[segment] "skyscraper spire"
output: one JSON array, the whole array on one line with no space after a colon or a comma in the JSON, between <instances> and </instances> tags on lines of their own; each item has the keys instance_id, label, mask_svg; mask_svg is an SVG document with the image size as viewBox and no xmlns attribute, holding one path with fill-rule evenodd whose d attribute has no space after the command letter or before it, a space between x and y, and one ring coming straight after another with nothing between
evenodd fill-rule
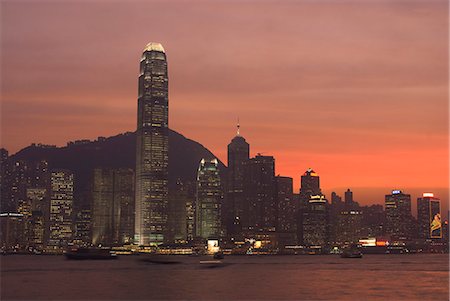
<instances>
[{"instance_id":1,"label":"skyscraper spire","mask_svg":"<svg viewBox=\"0 0 450 301\"><path fill-rule=\"evenodd\" d=\"M237 136L240 136L240 127L239 118L238 116L237 125Z\"/></svg>"}]
</instances>

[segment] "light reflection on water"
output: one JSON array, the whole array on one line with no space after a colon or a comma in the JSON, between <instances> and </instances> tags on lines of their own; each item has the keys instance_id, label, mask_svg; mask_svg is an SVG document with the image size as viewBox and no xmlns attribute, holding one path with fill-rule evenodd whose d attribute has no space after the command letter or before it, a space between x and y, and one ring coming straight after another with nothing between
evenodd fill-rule
<instances>
[{"instance_id":1,"label":"light reflection on water","mask_svg":"<svg viewBox=\"0 0 450 301\"><path fill-rule=\"evenodd\" d=\"M140 256L123 256L117 260L107 261L70 261L61 256L5 256L1 258L1 299L48 299L61 300L66 299L103 300L119 299L123 300L138 299L236 299L340 300L449 300L448 254L417 254L415 255L366 255L361 259L344 259L334 255L324 256L229 256L224 259L226 266L215 268L199 264L199 258L191 257L181 257L181 263L166 265L145 263L140 261Z\"/></svg>"}]
</instances>

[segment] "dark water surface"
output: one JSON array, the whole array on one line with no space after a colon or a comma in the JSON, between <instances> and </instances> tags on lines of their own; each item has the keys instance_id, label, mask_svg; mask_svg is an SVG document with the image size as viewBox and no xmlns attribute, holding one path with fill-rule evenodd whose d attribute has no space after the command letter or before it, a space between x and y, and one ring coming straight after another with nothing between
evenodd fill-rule
<instances>
[{"instance_id":1,"label":"dark water surface","mask_svg":"<svg viewBox=\"0 0 450 301\"><path fill-rule=\"evenodd\" d=\"M361 259L344 259L333 255L321 256L230 256L223 259L228 265L216 268L210 268L200 264L198 258L181 258L182 263L166 265L144 263L138 260L140 256L122 256L118 260L106 261L70 261L61 256L32 256L18 255L1 257L1 300L15 299L66 300L140 300L144 299L245 300L265 299L274 300L286 299L295 300L449 300L449 274L447 254L417 254L415 255L366 255Z\"/></svg>"}]
</instances>

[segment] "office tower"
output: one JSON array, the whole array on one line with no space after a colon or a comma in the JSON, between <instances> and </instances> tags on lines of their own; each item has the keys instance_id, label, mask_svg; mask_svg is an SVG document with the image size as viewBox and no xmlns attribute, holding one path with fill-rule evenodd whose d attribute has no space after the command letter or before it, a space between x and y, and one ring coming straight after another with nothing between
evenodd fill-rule
<instances>
[{"instance_id":1,"label":"office tower","mask_svg":"<svg viewBox=\"0 0 450 301\"><path fill-rule=\"evenodd\" d=\"M356 210L343 210L338 214L337 221L336 241L342 245L348 245L353 243L357 243L362 237L362 221L363 215L362 211Z\"/></svg>"},{"instance_id":2,"label":"office tower","mask_svg":"<svg viewBox=\"0 0 450 301\"><path fill-rule=\"evenodd\" d=\"M374 237L383 236L385 233L385 223L386 225L385 219L386 217L384 209L382 205L373 205L369 206L362 206L361 210L363 214L362 225L362 237Z\"/></svg>"},{"instance_id":3,"label":"office tower","mask_svg":"<svg viewBox=\"0 0 450 301\"><path fill-rule=\"evenodd\" d=\"M223 194L217 159L209 160L202 159L200 163L197 175L197 185L196 208L196 237L204 239L218 239L221 235L221 206Z\"/></svg>"},{"instance_id":4,"label":"office tower","mask_svg":"<svg viewBox=\"0 0 450 301\"><path fill-rule=\"evenodd\" d=\"M348 205L352 205L353 203L353 193L350 189L347 189L346 193L345 191L345 204Z\"/></svg>"},{"instance_id":5,"label":"office tower","mask_svg":"<svg viewBox=\"0 0 450 301\"><path fill-rule=\"evenodd\" d=\"M169 191L169 214L167 220L168 225L169 229L169 241L177 243L185 243L188 238L188 220L191 216L188 217L188 203L193 204L193 199L189 195L189 184L185 185L181 180L178 180L175 187Z\"/></svg>"},{"instance_id":6,"label":"office tower","mask_svg":"<svg viewBox=\"0 0 450 301\"><path fill-rule=\"evenodd\" d=\"M31 229L30 230L30 245L38 249L42 249L48 240L49 234L49 227L50 205L48 196L48 192L47 188L27 188L27 200L31 207L30 224Z\"/></svg>"},{"instance_id":7,"label":"office tower","mask_svg":"<svg viewBox=\"0 0 450 301\"><path fill-rule=\"evenodd\" d=\"M308 203L305 209L302 213L303 217L302 220L303 229L302 234L302 244L309 246L318 246L325 247L328 243L328 223L327 210L328 202L323 195L312 195L308 201Z\"/></svg>"},{"instance_id":8,"label":"office tower","mask_svg":"<svg viewBox=\"0 0 450 301\"><path fill-rule=\"evenodd\" d=\"M14 161L10 166L10 178L8 190L9 190L7 199L1 211L8 212L17 212L18 207L19 203L25 201L26 197L26 190L30 183L29 171L29 167L27 162L22 160Z\"/></svg>"},{"instance_id":9,"label":"office tower","mask_svg":"<svg viewBox=\"0 0 450 301\"><path fill-rule=\"evenodd\" d=\"M57 247L65 247L72 241L73 228L72 217L73 205L74 177L72 172L67 170L51 170L50 187L50 222L49 245Z\"/></svg>"},{"instance_id":10,"label":"office tower","mask_svg":"<svg viewBox=\"0 0 450 301\"><path fill-rule=\"evenodd\" d=\"M289 177L277 176L275 178L275 188L277 207L277 221L276 230L278 238L278 246L281 247L284 245L295 245L297 242L297 222L296 213L297 209L296 204L294 200L293 189L293 179Z\"/></svg>"},{"instance_id":11,"label":"office tower","mask_svg":"<svg viewBox=\"0 0 450 301\"><path fill-rule=\"evenodd\" d=\"M136 165L136 191L135 242L140 245L157 245L164 242L167 225L168 183L168 78L166 54L161 44L157 43L149 43L144 49L140 64L137 134Z\"/></svg>"},{"instance_id":12,"label":"office tower","mask_svg":"<svg viewBox=\"0 0 450 301\"><path fill-rule=\"evenodd\" d=\"M273 156L263 156L259 154L244 163L244 189L246 197L246 208L247 214L244 213L243 225L244 229L247 229L252 232L265 231L275 231L277 220L277 204L275 190L275 161Z\"/></svg>"},{"instance_id":13,"label":"office tower","mask_svg":"<svg viewBox=\"0 0 450 301\"><path fill-rule=\"evenodd\" d=\"M9 164L9 155L7 150L3 148L0 148L0 212L6 212L10 211L9 205L10 187L10 180L11 178L9 174L10 173Z\"/></svg>"},{"instance_id":14,"label":"office tower","mask_svg":"<svg viewBox=\"0 0 450 301\"><path fill-rule=\"evenodd\" d=\"M433 193L423 193L422 197L417 199L417 218L418 224L419 238L424 239L438 239L442 238L441 212L440 211L440 199L435 197Z\"/></svg>"},{"instance_id":15,"label":"office tower","mask_svg":"<svg viewBox=\"0 0 450 301\"><path fill-rule=\"evenodd\" d=\"M24 236L24 222L22 214L14 213L0 213L0 249L7 251L11 251L19 248L25 245L26 239Z\"/></svg>"},{"instance_id":16,"label":"office tower","mask_svg":"<svg viewBox=\"0 0 450 301\"><path fill-rule=\"evenodd\" d=\"M303 235L304 228L303 223L304 213L306 213L309 207L309 201L312 196L322 195L320 187L320 179L318 174L313 170L310 167L301 177L298 209L297 214L297 237L300 244L304 244Z\"/></svg>"},{"instance_id":17,"label":"office tower","mask_svg":"<svg viewBox=\"0 0 450 301\"><path fill-rule=\"evenodd\" d=\"M244 189L244 164L249 158L249 145L246 141L245 138L240 135L240 126L238 122L236 135L228 145L228 188L226 208L224 208L226 212L226 223L227 233L234 234L240 233L242 229L241 221L244 219L245 209L245 197L243 189Z\"/></svg>"},{"instance_id":18,"label":"office tower","mask_svg":"<svg viewBox=\"0 0 450 301\"><path fill-rule=\"evenodd\" d=\"M342 203L342 199L338 194L337 196L336 192L332 192L331 195L331 204L340 204Z\"/></svg>"},{"instance_id":19,"label":"office tower","mask_svg":"<svg viewBox=\"0 0 450 301\"><path fill-rule=\"evenodd\" d=\"M134 226L133 212L134 202L134 178L133 171L128 169L100 169L98 168L93 170L92 195L92 243L95 245L108 245L128 243L132 242Z\"/></svg>"},{"instance_id":20,"label":"office tower","mask_svg":"<svg viewBox=\"0 0 450 301\"><path fill-rule=\"evenodd\" d=\"M320 180L319 176L315 171L310 168L301 176L301 178L300 199L304 201L305 204L310 200L311 196L316 195L320 195L321 193L320 184Z\"/></svg>"},{"instance_id":21,"label":"office tower","mask_svg":"<svg viewBox=\"0 0 450 301\"><path fill-rule=\"evenodd\" d=\"M276 189L278 209L277 220L277 232L296 232L296 222L295 213L296 207L293 198L293 180L291 177L275 176L276 184Z\"/></svg>"},{"instance_id":22,"label":"office tower","mask_svg":"<svg viewBox=\"0 0 450 301\"><path fill-rule=\"evenodd\" d=\"M400 190L393 190L391 195L385 195L385 203L386 225L386 232L392 237L390 238L395 240L399 239L407 239L411 238L411 226L412 222L411 211L411 197L409 194L405 194Z\"/></svg>"}]
</instances>

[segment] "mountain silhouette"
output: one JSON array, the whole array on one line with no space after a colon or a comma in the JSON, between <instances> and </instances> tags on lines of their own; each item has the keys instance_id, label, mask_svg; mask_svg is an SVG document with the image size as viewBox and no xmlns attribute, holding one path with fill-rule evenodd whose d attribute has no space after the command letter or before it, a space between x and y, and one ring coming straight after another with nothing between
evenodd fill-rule
<instances>
[{"instance_id":1,"label":"mountain silhouette","mask_svg":"<svg viewBox=\"0 0 450 301\"><path fill-rule=\"evenodd\" d=\"M135 169L136 141L136 137L135 132L127 132L119 135L106 138L100 138L94 141L84 140L78 143L70 143L64 147L44 147L37 145L31 145L23 149L11 156L11 160L24 160L30 162L35 162L41 160L47 160L50 169L59 168L68 169L74 172L75 178L75 188L79 190L85 190L88 186L91 173L94 168L130 168ZM199 163L202 158L209 159L216 158L214 154L198 142L192 140L187 138L175 131L169 129L169 186L172 187L178 179L184 182L192 182L196 180ZM219 160L219 168L222 174L226 172L226 168L223 163Z\"/></svg>"}]
</instances>

